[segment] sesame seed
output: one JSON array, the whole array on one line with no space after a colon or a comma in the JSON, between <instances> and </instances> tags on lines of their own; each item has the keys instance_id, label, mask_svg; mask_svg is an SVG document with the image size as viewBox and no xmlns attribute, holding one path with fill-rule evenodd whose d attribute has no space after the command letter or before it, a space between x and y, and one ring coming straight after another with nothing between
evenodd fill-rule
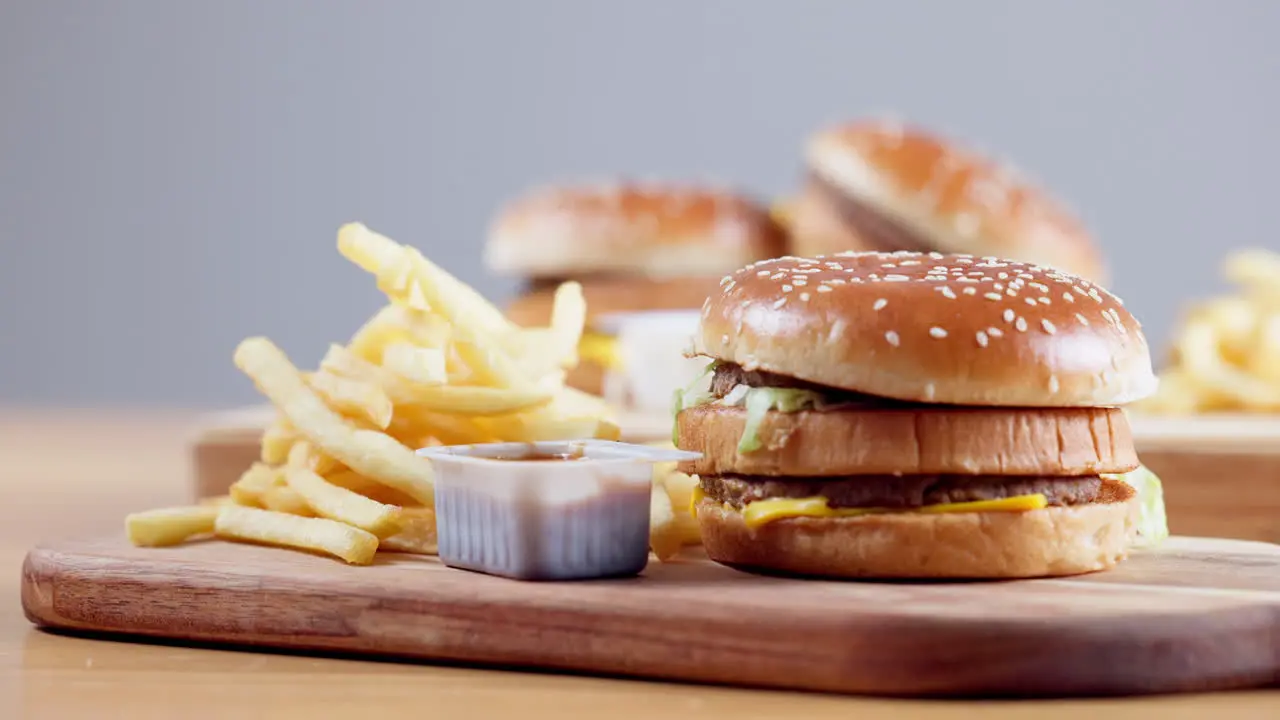
<instances>
[{"instance_id":1,"label":"sesame seed","mask_svg":"<svg viewBox=\"0 0 1280 720\"><path fill-rule=\"evenodd\" d=\"M929 333L932 337L940 339L947 337L947 331L943 328L936 326L930 327Z\"/></svg>"},{"instance_id":2,"label":"sesame seed","mask_svg":"<svg viewBox=\"0 0 1280 720\"><path fill-rule=\"evenodd\" d=\"M999 282L993 282L993 290L1000 291L1004 290L1004 284Z\"/></svg>"},{"instance_id":3,"label":"sesame seed","mask_svg":"<svg viewBox=\"0 0 1280 720\"><path fill-rule=\"evenodd\" d=\"M981 331L977 331L976 335L976 339L979 346L983 347L987 347L989 342L988 336L986 332Z\"/></svg>"},{"instance_id":4,"label":"sesame seed","mask_svg":"<svg viewBox=\"0 0 1280 720\"><path fill-rule=\"evenodd\" d=\"M797 286L802 286L807 285L807 278L800 276L802 277L793 278L793 283Z\"/></svg>"},{"instance_id":5,"label":"sesame seed","mask_svg":"<svg viewBox=\"0 0 1280 720\"><path fill-rule=\"evenodd\" d=\"M1054 334L1056 331L1056 327L1049 320L1045 319L1041 319L1040 323L1044 331L1049 334Z\"/></svg>"},{"instance_id":6,"label":"sesame seed","mask_svg":"<svg viewBox=\"0 0 1280 720\"><path fill-rule=\"evenodd\" d=\"M904 260L899 263L900 266L913 266L921 264L919 260Z\"/></svg>"},{"instance_id":7,"label":"sesame seed","mask_svg":"<svg viewBox=\"0 0 1280 720\"><path fill-rule=\"evenodd\" d=\"M789 284L783 284L782 286L782 290L785 294L785 292L790 292L794 289L793 285Z\"/></svg>"},{"instance_id":8,"label":"sesame seed","mask_svg":"<svg viewBox=\"0 0 1280 720\"><path fill-rule=\"evenodd\" d=\"M1027 297L1029 298L1024 298L1024 300L1028 305L1035 306L1037 301L1033 298Z\"/></svg>"},{"instance_id":9,"label":"sesame seed","mask_svg":"<svg viewBox=\"0 0 1280 720\"><path fill-rule=\"evenodd\" d=\"M840 286L846 284L847 281L843 278L834 278L827 281L829 285L836 286Z\"/></svg>"},{"instance_id":10,"label":"sesame seed","mask_svg":"<svg viewBox=\"0 0 1280 720\"><path fill-rule=\"evenodd\" d=\"M1017 297L1017 292L1015 288L1009 287L1005 292L1007 296L1012 297Z\"/></svg>"},{"instance_id":11,"label":"sesame seed","mask_svg":"<svg viewBox=\"0 0 1280 720\"><path fill-rule=\"evenodd\" d=\"M1015 318L1015 314L1014 310L1010 309L1005 309L1003 313L1003 318L1005 322L1013 322Z\"/></svg>"},{"instance_id":12,"label":"sesame seed","mask_svg":"<svg viewBox=\"0 0 1280 720\"><path fill-rule=\"evenodd\" d=\"M1000 272L998 273L997 274L997 278L1003 280L1008 279L1009 275L1007 272Z\"/></svg>"},{"instance_id":13,"label":"sesame seed","mask_svg":"<svg viewBox=\"0 0 1280 720\"><path fill-rule=\"evenodd\" d=\"M728 284L732 282L731 276L725 275L720 281L720 286L723 287Z\"/></svg>"},{"instance_id":14,"label":"sesame seed","mask_svg":"<svg viewBox=\"0 0 1280 720\"><path fill-rule=\"evenodd\" d=\"M879 298L881 299L877 299L873 305L873 310L878 311L884 308L889 302L884 298Z\"/></svg>"},{"instance_id":15,"label":"sesame seed","mask_svg":"<svg viewBox=\"0 0 1280 720\"><path fill-rule=\"evenodd\" d=\"M900 341L897 333L893 331L887 331L885 334L885 338L887 342L891 345L895 347L899 346Z\"/></svg>"},{"instance_id":16,"label":"sesame seed","mask_svg":"<svg viewBox=\"0 0 1280 720\"><path fill-rule=\"evenodd\" d=\"M773 309L778 309L784 306L788 298L783 297L776 300L772 305Z\"/></svg>"},{"instance_id":17,"label":"sesame seed","mask_svg":"<svg viewBox=\"0 0 1280 720\"><path fill-rule=\"evenodd\" d=\"M729 336L727 334L723 334L721 338L721 344L728 344L729 340Z\"/></svg>"},{"instance_id":18,"label":"sesame seed","mask_svg":"<svg viewBox=\"0 0 1280 720\"><path fill-rule=\"evenodd\" d=\"M989 327L986 332L989 336L998 338L1003 336L1003 331L996 327Z\"/></svg>"},{"instance_id":19,"label":"sesame seed","mask_svg":"<svg viewBox=\"0 0 1280 720\"><path fill-rule=\"evenodd\" d=\"M811 298L810 293L806 292L799 293L799 299L804 302L806 302Z\"/></svg>"},{"instance_id":20,"label":"sesame seed","mask_svg":"<svg viewBox=\"0 0 1280 720\"><path fill-rule=\"evenodd\" d=\"M894 282L908 281L910 278L907 276L899 274L887 274L884 279L887 281Z\"/></svg>"},{"instance_id":21,"label":"sesame seed","mask_svg":"<svg viewBox=\"0 0 1280 720\"><path fill-rule=\"evenodd\" d=\"M1003 299L1003 297L1001 294L993 292L984 293L984 297L990 300L999 301Z\"/></svg>"},{"instance_id":22,"label":"sesame seed","mask_svg":"<svg viewBox=\"0 0 1280 720\"><path fill-rule=\"evenodd\" d=\"M957 297L955 293L951 290L949 286L943 285L938 288L942 295L950 299L956 299Z\"/></svg>"},{"instance_id":23,"label":"sesame seed","mask_svg":"<svg viewBox=\"0 0 1280 720\"><path fill-rule=\"evenodd\" d=\"M1070 303L1074 303L1074 296L1069 292L1063 291L1062 296L1063 300Z\"/></svg>"},{"instance_id":24,"label":"sesame seed","mask_svg":"<svg viewBox=\"0 0 1280 720\"><path fill-rule=\"evenodd\" d=\"M1041 296L1036 298L1037 302L1047 305L1051 304L1051 299L1046 296Z\"/></svg>"},{"instance_id":25,"label":"sesame seed","mask_svg":"<svg viewBox=\"0 0 1280 720\"><path fill-rule=\"evenodd\" d=\"M778 272L773 274L770 278L772 280L780 280L786 277L786 272Z\"/></svg>"},{"instance_id":26,"label":"sesame seed","mask_svg":"<svg viewBox=\"0 0 1280 720\"><path fill-rule=\"evenodd\" d=\"M825 284L821 284L817 286L816 291L820 293L832 292L832 286Z\"/></svg>"},{"instance_id":27,"label":"sesame seed","mask_svg":"<svg viewBox=\"0 0 1280 720\"><path fill-rule=\"evenodd\" d=\"M766 277L770 275L772 271L766 270L761 270L756 273L757 277Z\"/></svg>"},{"instance_id":28,"label":"sesame seed","mask_svg":"<svg viewBox=\"0 0 1280 720\"><path fill-rule=\"evenodd\" d=\"M1015 324L1015 328L1020 332L1025 332L1027 329L1027 324L1026 319L1020 316L1016 318Z\"/></svg>"},{"instance_id":29,"label":"sesame seed","mask_svg":"<svg viewBox=\"0 0 1280 720\"><path fill-rule=\"evenodd\" d=\"M1048 286L1038 282L1031 282L1027 284L1031 287L1037 289L1044 293L1050 292Z\"/></svg>"},{"instance_id":30,"label":"sesame seed","mask_svg":"<svg viewBox=\"0 0 1280 720\"><path fill-rule=\"evenodd\" d=\"M970 287L966 287L962 289L962 293L966 295L971 295L969 296L975 295L977 291L976 288Z\"/></svg>"},{"instance_id":31,"label":"sesame seed","mask_svg":"<svg viewBox=\"0 0 1280 720\"><path fill-rule=\"evenodd\" d=\"M1057 393L1060 387L1060 383L1057 376L1050 376L1048 384L1049 390L1052 393Z\"/></svg>"},{"instance_id":32,"label":"sesame seed","mask_svg":"<svg viewBox=\"0 0 1280 720\"><path fill-rule=\"evenodd\" d=\"M1076 313L1075 316L1079 323L1084 326L1090 325L1087 319L1084 315L1080 313Z\"/></svg>"},{"instance_id":33,"label":"sesame seed","mask_svg":"<svg viewBox=\"0 0 1280 720\"><path fill-rule=\"evenodd\" d=\"M975 284L979 282L976 279L968 277L954 277L955 281L959 283Z\"/></svg>"}]
</instances>

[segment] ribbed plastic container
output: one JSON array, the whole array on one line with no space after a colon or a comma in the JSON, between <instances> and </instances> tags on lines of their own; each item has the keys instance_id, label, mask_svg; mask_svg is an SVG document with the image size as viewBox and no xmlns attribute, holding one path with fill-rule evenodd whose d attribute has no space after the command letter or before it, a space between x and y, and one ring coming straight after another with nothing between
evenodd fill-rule
<instances>
[{"instance_id":1,"label":"ribbed plastic container","mask_svg":"<svg viewBox=\"0 0 1280 720\"><path fill-rule=\"evenodd\" d=\"M648 561L652 462L697 458L697 454L606 441L590 440L529 443L505 443L420 449L435 467L435 500L439 558L448 566L523 580L567 580L626 576L641 573ZM570 455L576 460L536 459Z\"/></svg>"}]
</instances>

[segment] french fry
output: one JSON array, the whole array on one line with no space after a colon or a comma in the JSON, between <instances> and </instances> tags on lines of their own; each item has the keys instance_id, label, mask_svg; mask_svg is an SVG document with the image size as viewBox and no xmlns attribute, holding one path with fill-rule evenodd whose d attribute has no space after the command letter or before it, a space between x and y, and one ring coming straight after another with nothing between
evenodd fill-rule
<instances>
[{"instance_id":1,"label":"french fry","mask_svg":"<svg viewBox=\"0 0 1280 720\"><path fill-rule=\"evenodd\" d=\"M262 507L262 497L264 493L276 484L279 474L277 469L262 463L253 463L229 489L229 494L236 505Z\"/></svg>"},{"instance_id":2,"label":"french fry","mask_svg":"<svg viewBox=\"0 0 1280 720\"><path fill-rule=\"evenodd\" d=\"M385 347L383 357L383 367L398 377L420 386L441 386L449 380L446 368L446 355L441 349L420 347L404 342L397 342ZM412 391L405 391L405 395L409 395ZM411 402L407 398L401 402Z\"/></svg>"},{"instance_id":3,"label":"french fry","mask_svg":"<svg viewBox=\"0 0 1280 720\"><path fill-rule=\"evenodd\" d=\"M396 342L409 342L420 347L447 348L453 332L446 320L430 312L418 310L400 305L393 304L385 307L372 318L353 336L348 349L354 355L371 363L378 364L382 362L382 352L385 347Z\"/></svg>"},{"instance_id":4,"label":"french fry","mask_svg":"<svg viewBox=\"0 0 1280 720\"><path fill-rule=\"evenodd\" d=\"M323 478L329 483L366 497L382 504L397 506L403 508L414 508L421 507L419 502L405 494L369 479L353 471L344 469Z\"/></svg>"},{"instance_id":5,"label":"french fry","mask_svg":"<svg viewBox=\"0 0 1280 720\"><path fill-rule=\"evenodd\" d=\"M379 288L394 301L415 309L437 313L450 323L455 333L454 346L470 371L486 384L501 388L521 388L529 383L517 365L493 338L511 334L516 329L499 311L472 289L426 259L416 249L399 245L358 223L351 223L340 228L338 243L339 252L376 277Z\"/></svg>"},{"instance_id":6,"label":"french fry","mask_svg":"<svg viewBox=\"0 0 1280 720\"><path fill-rule=\"evenodd\" d=\"M260 441L261 448L260 457L262 462L272 465L284 464L287 460L288 454L293 445L300 437L295 429L283 418L278 418L265 429Z\"/></svg>"},{"instance_id":7,"label":"french fry","mask_svg":"<svg viewBox=\"0 0 1280 720\"><path fill-rule=\"evenodd\" d=\"M480 424L479 418L441 413L405 406L388 431L397 438L413 439L411 447L422 447L421 440L426 437L433 437L448 445L484 443L491 441L496 437Z\"/></svg>"},{"instance_id":8,"label":"french fry","mask_svg":"<svg viewBox=\"0 0 1280 720\"><path fill-rule=\"evenodd\" d=\"M318 449L307 440L298 440L291 449L285 463L290 467L297 467L306 468L323 475L335 470L339 465L336 460Z\"/></svg>"},{"instance_id":9,"label":"french fry","mask_svg":"<svg viewBox=\"0 0 1280 720\"><path fill-rule=\"evenodd\" d=\"M671 500L662 484L654 483L651 492L650 517L650 546L655 555L661 560L667 560L680 552L683 543L676 522L676 518Z\"/></svg>"},{"instance_id":10,"label":"french fry","mask_svg":"<svg viewBox=\"0 0 1280 720\"><path fill-rule=\"evenodd\" d=\"M330 483L318 475L304 468L291 467L285 470L285 479L289 488L298 494L301 498L317 515L362 529L376 536L383 537L394 534L399 531L400 508L380 503L344 488Z\"/></svg>"},{"instance_id":11,"label":"french fry","mask_svg":"<svg viewBox=\"0 0 1280 720\"><path fill-rule=\"evenodd\" d=\"M552 393L537 389L514 389L477 386L437 386L415 386L412 402L406 403L405 412L413 413L417 410L471 416L501 415L528 410L550 402L553 398Z\"/></svg>"},{"instance_id":12,"label":"french fry","mask_svg":"<svg viewBox=\"0 0 1280 720\"><path fill-rule=\"evenodd\" d=\"M196 536L214 533L215 520L220 511L220 507L212 505L200 505L189 507L175 507L158 509L127 515L125 523L127 536L131 543L137 546L154 547L177 545Z\"/></svg>"},{"instance_id":13,"label":"french fry","mask_svg":"<svg viewBox=\"0 0 1280 720\"><path fill-rule=\"evenodd\" d=\"M435 514L433 510L426 508L402 508L401 527L400 532L382 539L379 548L381 550L416 554L433 555L437 554L437 538Z\"/></svg>"},{"instance_id":14,"label":"french fry","mask_svg":"<svg viewBox=\"0 0 1280 720\"><path fill-rule=\"evenodd\" d=\"M301 495L286 485L278 485L268 489L262 494L261 501L263 507L268 510L306 517L314 517L316 514Z\"/></svg>"},{"instance_id":15,"label":"french fry","mask_svg":"<svg viewBox=\"0 0 1280 720\"><path fill-rule=\"evenodd\" d=\"M554 348L559 366L563 368L571 368L577 364L577 352L586 322L587 308L581 285L575 281L561 283L555 292L551 325L551 332L555 342Z\"/></svg>"},{"instance_id":16,"label":"french fry","mask_svg":"<svg viewBox=\"0 0 1280 720\"><path fill-rule=\"evenodd\" d=\"M369 382L343 377L323 371L311 374L307 378L308 384L330 407L345 415L365 421L378 428L385 429L390 422L395 408L383 388Z\"/></svg>"},{"instance_id":17,"label":"french fry","mask_svg":"<svg viewBox=\"0 0 1280 720\"><path fill-rule=\"evenodd\" d=\"M306 518L278 512L237 506L218 508L214 530L216 537L291 548L327 554L340 558L351 564L366 565L371 563L378 547L378 538L370 533L343 523L323 518Z\"/></svg>"},{"instance_id":18,"label":"french fry","mask_svg":"<svg viewBox=\"0 0 1280 720\"><path fill-rule=\"evenodd\" d=\"M250 338L239 344L234 357L235 363L310 442L348 467L411 496L430 507L434 501L433 472L430 463L385 434L352 428L314 394L285 354L266 338Z\"/></svg>"},{"instance_id":19,"label":"french fry","mask_svg":"<svg viewBox=\"0 0 1280 720\"><path fill-rule=\"evenodd\" d=\"M338 247L340 253L369 273L380 276L383 271L394 266L409 275L409 284L419 286L430 309L449 317L455 327L459 325L475 328L488 334L504 335L514 327L499 310L472 288L423 257L415 249L406 247L370 230L361 223L349 223L339 228ZM405 265L404 256L412 256L411 262ZM471 322L459 322L458 317ZM396 293L388 292L394 299Z\"/></svg>"}]
</instances>

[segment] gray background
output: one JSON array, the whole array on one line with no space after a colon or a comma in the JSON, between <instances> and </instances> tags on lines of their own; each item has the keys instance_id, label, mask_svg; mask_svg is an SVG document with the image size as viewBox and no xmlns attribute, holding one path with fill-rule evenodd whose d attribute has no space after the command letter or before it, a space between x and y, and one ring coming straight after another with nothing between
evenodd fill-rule
<instances>
[{"instance_id":1,"label":"gray background","mask_svg":"<svg viewBox=\"0 0 1280 720\"><path fill-rule=\"evenodd\" d=\"M1279 2L1245 1L907 2L730 1L560 2L85 2L0 0L0 402L233 406L257 397L229 363L233 346L245 334L267 333L304 365L316 362L328 341L344 339L379 303L370 278L336 254L335 231L343 221L358 219L422 250L497 299L514 291L514 281L486 277L479 259L488 214L505 198L535 182L611 175L719 180L768 196L795 188L800 147L807 133L827 121L889 110L1007 157L1071 201L1107 246L1116 277L1112 286L1147 324L1154 343L1165 342L1181 302L1220 289L1215 268L1225 247L1276 244L1272 223L1280 148Z\"/></svg>"}]
</instances>

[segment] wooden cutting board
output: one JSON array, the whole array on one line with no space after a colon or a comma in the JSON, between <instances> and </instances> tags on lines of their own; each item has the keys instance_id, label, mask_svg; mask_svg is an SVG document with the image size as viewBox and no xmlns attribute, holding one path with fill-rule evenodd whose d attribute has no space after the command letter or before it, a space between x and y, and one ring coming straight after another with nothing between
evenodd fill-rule
<instances>
[{"instance_id":1,"label":"wooden cutting board","mask_svg":"<svg viewBox=\"0 0 1280 720\"><path fill-rule=\"evenodd\" d=\"M1264 686L1280 681L1280 546L1242 541L1175 538L1158 550L1138 554L1115 570L1076 578L993 583L888 583L803 580L743 573L697 558L670 564L652 563L639 579L565 583L523 583L446 568L433 558L390 555L372 567L350 567L326 558L270 548L209 541L171 549L136 549L120 537L49 545L30 551L23 568L22 602L28 617L41 626L252 646L326 651L735 685L891 695L1053 695L1126 694Z\"/></svg>"}]
</instances>

